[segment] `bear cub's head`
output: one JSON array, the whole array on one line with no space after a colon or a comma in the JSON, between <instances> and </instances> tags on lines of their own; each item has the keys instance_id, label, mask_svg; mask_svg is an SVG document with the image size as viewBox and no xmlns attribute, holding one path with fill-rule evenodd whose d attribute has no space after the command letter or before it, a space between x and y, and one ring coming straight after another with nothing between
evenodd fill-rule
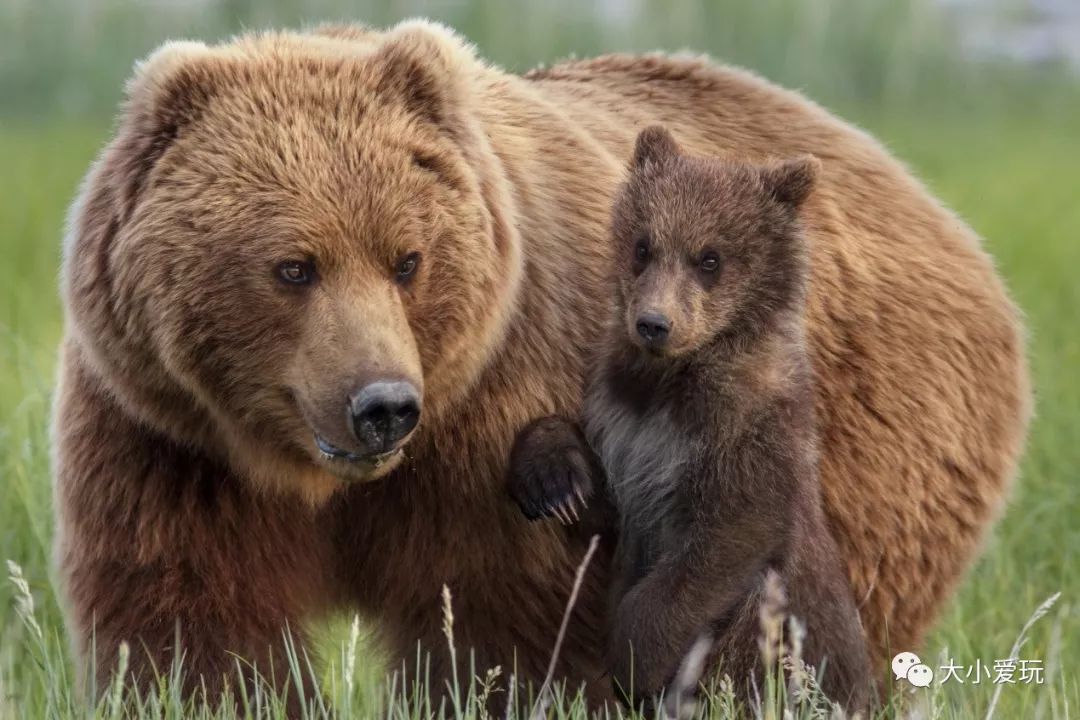
<instances>
[{"instance_id":1,"label":"bear cub's head","mask_svg":"<svg viewBox=\"0 0 1080 720\"><path fill-rule=\"evenodd\" d=\"M814 187L820 163L810 155L775 163L759 165L683 154L666 128L648 127L638 136L628 179L621 188L613 210L613 235L617 246L619 306L627 339L648 356L672 358L689 355L719 339L738 340L752 338L767 330L782 311L799 307L805 287L806 251L799 223L799 209Z\"/></svg>"}]
</instances>

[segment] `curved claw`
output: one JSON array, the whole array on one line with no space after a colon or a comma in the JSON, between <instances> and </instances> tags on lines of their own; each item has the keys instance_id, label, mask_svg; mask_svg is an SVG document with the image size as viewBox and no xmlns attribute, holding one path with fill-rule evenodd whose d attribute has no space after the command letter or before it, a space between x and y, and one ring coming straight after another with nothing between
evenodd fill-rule
<instances>
[{"instance_id":1,"label":"curved claw","mask_svg":"<svg viewBox=\"0 0 1080 720\"><path fill-rule=\"evenodd\" d=\"M569 508L569 511L572 515L574 522L580 522L580 516L578 508L573 498L570 498L567 503L567 507Z\"/></svg>"}]
</instances>

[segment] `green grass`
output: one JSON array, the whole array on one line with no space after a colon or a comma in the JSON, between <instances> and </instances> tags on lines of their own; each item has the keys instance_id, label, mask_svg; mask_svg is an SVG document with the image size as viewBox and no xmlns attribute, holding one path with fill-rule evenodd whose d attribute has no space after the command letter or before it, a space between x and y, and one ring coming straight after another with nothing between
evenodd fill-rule
<instances>
[{"instance_id":1,"label":"green grass","mask_svg":"<svg viewBox=\"0 0 1080 720\"><path fill-rule=\"evenodd\" d=\"M1010 111L1002 101L992 113L954 105L945 111L854 104L846 114L880 136L938 194L981 233L1029 322L1032 369L1038 398L1030 442L1013 498L978 562L919 654L936 669L943 657L965 666L1005 658L1028 617L1049 595L1063 593L1054 608L1033 626L1019 656L1045 661L1047 684L1002 685L996 718L1070 718L1080 714L1080 414L1080 282L1076 281L1080 260L1080 107L1075 86L1042 90L1054 96L1053 113L1030 112L1021 92ZM27 581L38 633L19 609L16 583L0 581L0 717L81 716L49 562L52 526L47 425L57 343L62 326L56 282L65 211L83 172L108 133L107 123L30 123L0 125L0 395L0 558L17 562ZM340 627L326 629L323 656L313 667L325 690L327 713L340 717L398 716L406 712L399 687L384 681L386 669L371 660L363 642L353 645L347 619ZM918 692L929 700L935 717L960 718L985 716L995 685L949 684ZM179 717L183 710L166 677L159 698L142 698L137 714L144 717ZM482 687L466 682L459 714L475 716ZM106 718L113 709L107 698L96 714ZM271 702L263 716L281 716ZM301 657L296 672L309 671Z\"/></svg>"},{"instance_id":2,"label":"green grass","mask_svg":"<svg viewBox=\"0 0 1080 720\"><path fill-rule=\"evenodd\" d=\"M1031 717L1038 707L1050 717L1066 717L1066 702L1073 717L1080 711L1080 565L1077 554L1080 544L1080 443L1080 337L1076 314L1080 306L1080 283L1072 270L1080 260L1080 206L1075 199L1080 180L1079 147L1075 132L1080 110L1062 116L1040 119L1022 116L926 124L914 119L882 123L880 133L900 156L906 158L929 185L981 233L1027 318L1030 335L1030 355L1037 397L1036 416L1014 496L978 562L928 644L930 656L946 651L962 663L1006 657L1014 635L1032 609L1054 592L1063 592L1058 606L1035 630L1020 656L1057 662L1059 691L1042 692L1005 686L999 717ZM956 701L976 710L985 707L986 686L974 693L970 686L951 694Z\"/></svg>"}]
</instances>

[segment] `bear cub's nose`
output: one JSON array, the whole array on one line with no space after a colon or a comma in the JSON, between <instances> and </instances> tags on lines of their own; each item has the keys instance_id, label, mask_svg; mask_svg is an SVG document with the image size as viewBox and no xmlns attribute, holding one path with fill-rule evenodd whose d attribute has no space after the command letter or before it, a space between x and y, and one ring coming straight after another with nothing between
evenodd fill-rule
<instances>
[{"instance_id":1,"label":"bear cub's nose","mask_svg":"<svg viewBox=\"0 0 1080 720\"><path fill-rule=\"evenodd\" d=\"M350 418L353 433L363 448L363 454L377 455L389 452L417 426L420 415L420 397L415 387L407 381L376 381L365 386L349 397Z\"/></svg>"},{"instance_id":2,"label":"bear cub's nose","mask_svg":"<svg viewBox=\"0 0 1080 720\"><path fill-rule=\"evenodd\" d=\"M636 328L638 333L650 346L659 347L665 344L671 331L671 321L663 315L656 313L643 313L637 317Z\"/></svg>"}]
</instances>

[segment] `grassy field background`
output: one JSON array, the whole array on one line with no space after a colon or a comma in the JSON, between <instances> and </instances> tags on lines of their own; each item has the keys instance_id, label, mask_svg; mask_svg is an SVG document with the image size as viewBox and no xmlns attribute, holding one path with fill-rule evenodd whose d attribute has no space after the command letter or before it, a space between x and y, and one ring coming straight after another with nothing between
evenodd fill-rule
<instances>
[{"instance_id":1,"label":"grassy field background","mask_svg":"<svg viewBox=\"0 0 1080 720\"><path fill-rule=\"evenodd\" d=\"M31 625L19 583L0 580L0 718L81 716L50 568L52 521L47 427L57 344L62 325L56 282L65 212L83 172L109 135L110 117L131 64L166 37L220 38L238 29L345 17L380 24L417 13L443 18L478 43L482 53L511 69L608 49L694 48L756 69L774 80L797 87L878 136L941 197L981 233L1027 318L1038 411L1013 499L977 563L920 654L936 671L950 658L963 667L1005 658L1029 616L1047 598L1060 591L1059 601L1032 627L1019 656L1043 661L1045 684L944 683L921 692L933 717L984 717L998 687L997 718L1070 718L1080 714L1080 280L1080 83L1057 66L1024 67L963 57L954 43L960 21L931 2L786 1L546 3L507 2L377 3L292 2L80 3L12 1L0 8L0 290L0 559L16 563L34 604ZM360 644L353 646L347 623L327 629L324 656L314 665L327 690L329 716L404 713L382 668ZM156 716L177 716L178 707L165 700ZM1008 19L1008 3L996 2L991 11Z\"/></svg>"}]
</instances>

